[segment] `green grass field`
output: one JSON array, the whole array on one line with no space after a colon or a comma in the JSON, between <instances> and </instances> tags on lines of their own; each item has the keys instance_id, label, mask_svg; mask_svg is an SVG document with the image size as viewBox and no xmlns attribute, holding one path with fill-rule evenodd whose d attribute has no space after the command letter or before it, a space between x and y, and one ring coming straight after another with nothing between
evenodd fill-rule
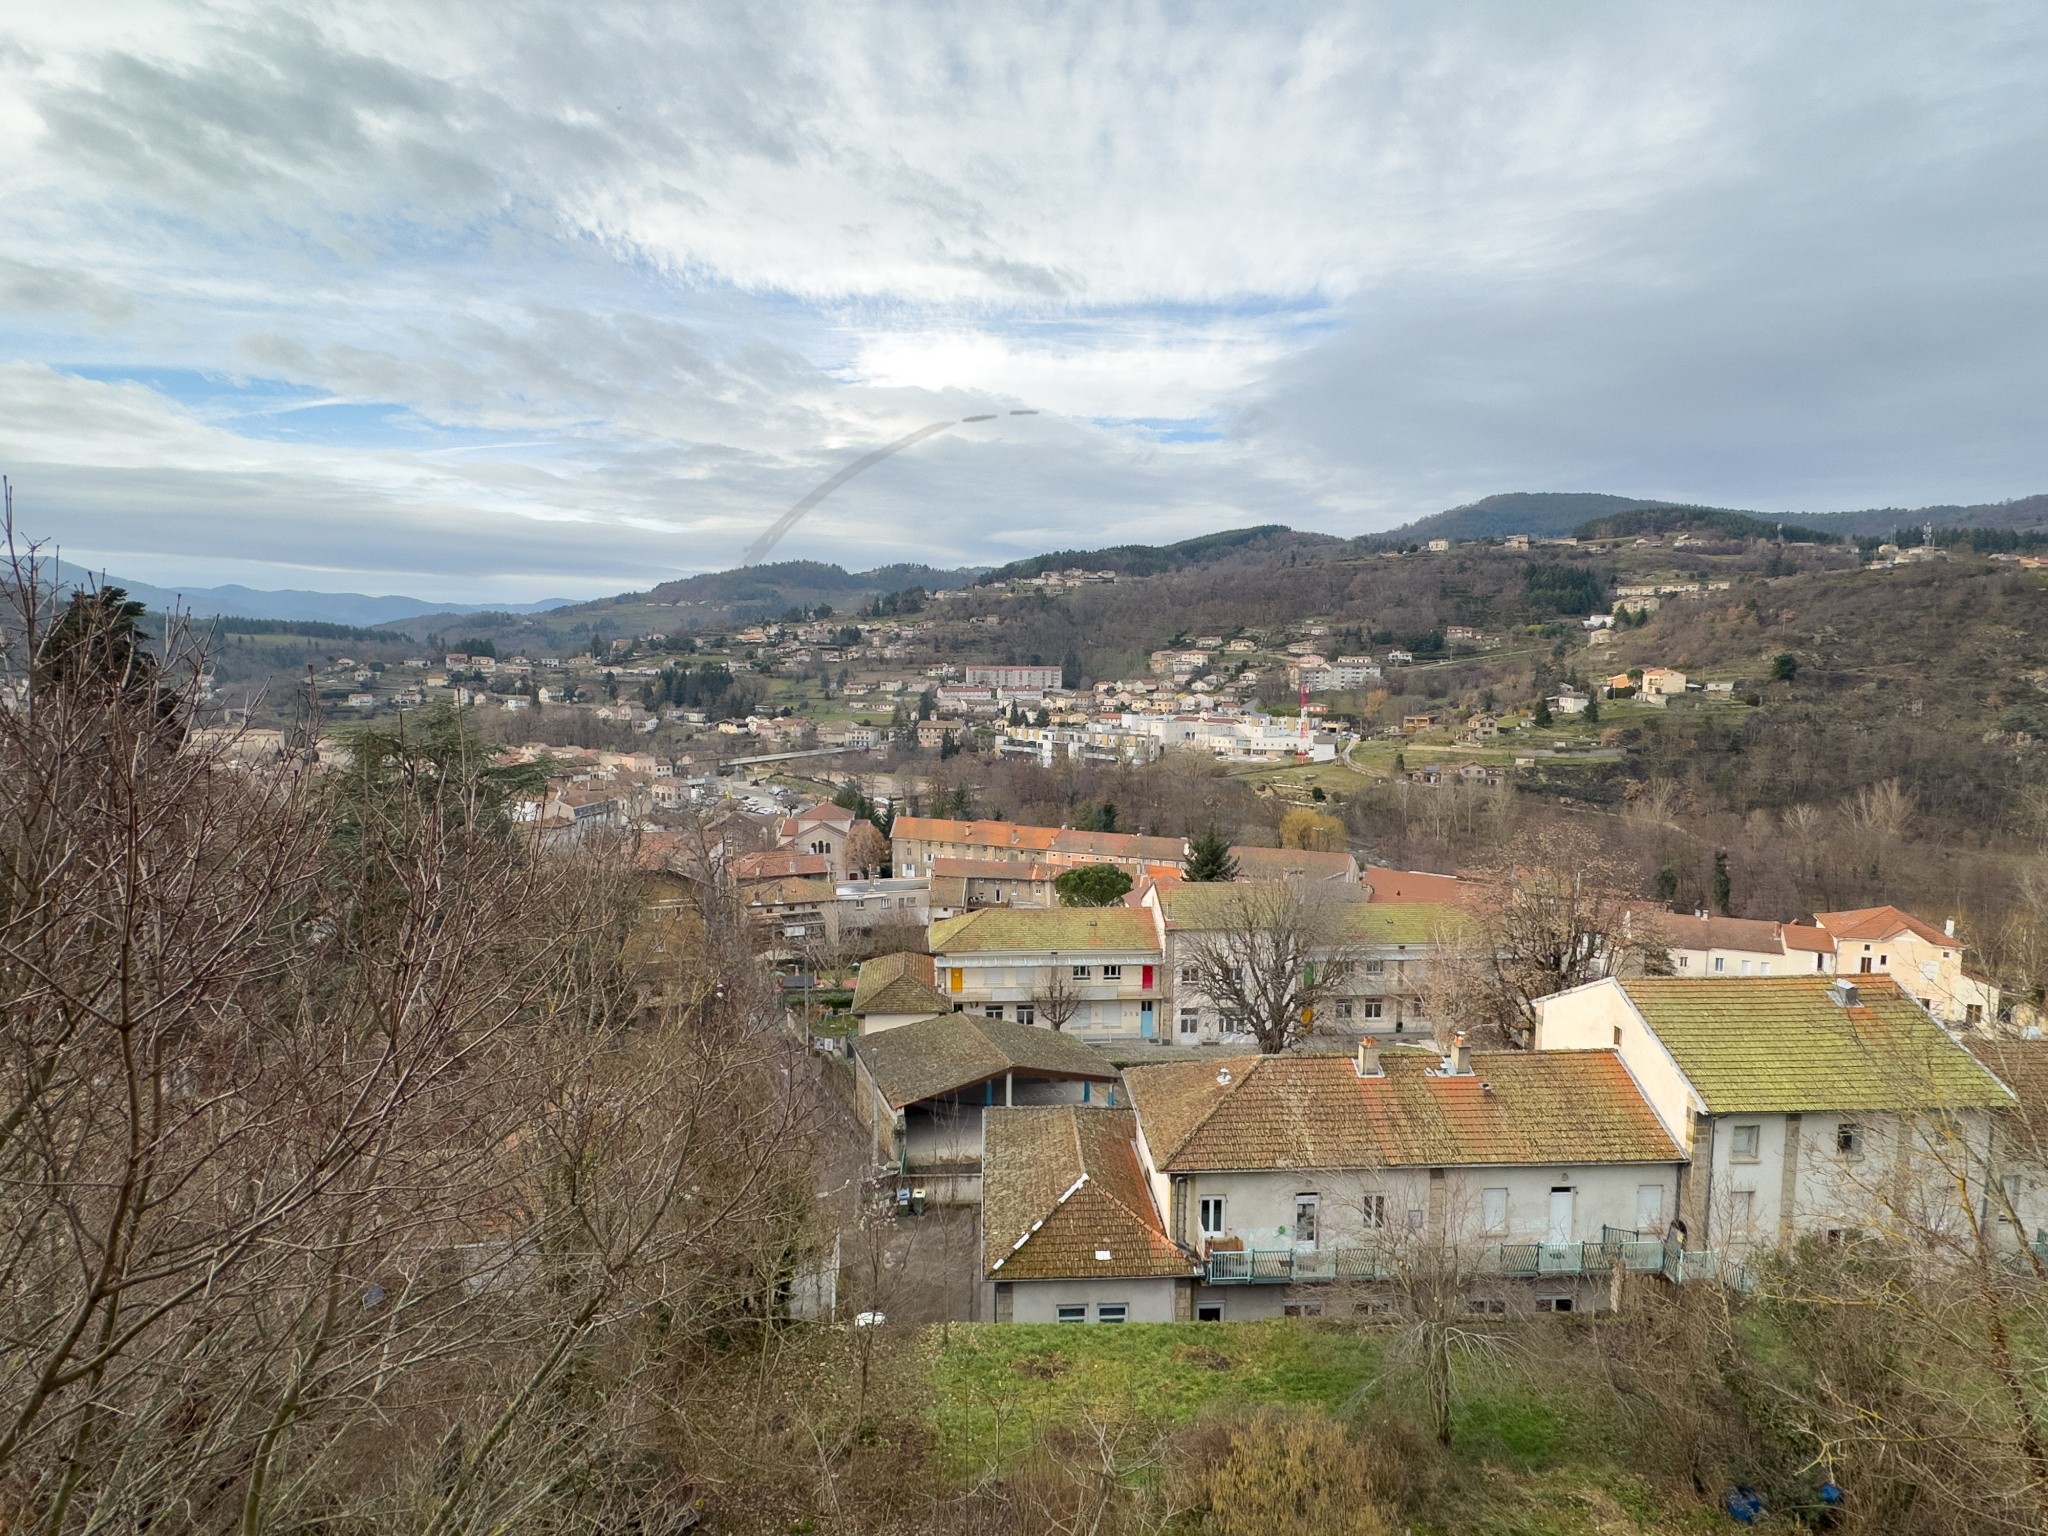
<instances>
[{"instance_id":1,"label":"green grass field","mask_svg":"<svg viewBox=\"0 0 2048 1536\"><path fill-rule=\"evenodd\" d=\"M1179 1429L1211 1415L1236 1416L1268 1405L1320 1413L1352 1424L1362 1453L1369 1454L1382 1425L1407 1413L1399 1365L1386 1369L1391 1334L1289 1321L1238 1325L1188 1324L1111 1327L970 1325L932 1331L926 1374L936 1452L947 1475L965 1483L1014 1469L1046 1440L1088 1430ZM1625 1463L1624 1438L1593 1403L1511 1348L1502 1367L1461 1382L1451 1452L1437 1454L1418 1423L1406 1454L1426 1458L1424 1516L1407 1527L1417 1536L1466 1531L1498 1536L1560 1536L1578 1532L1653 1533L1657 1536L1716 1529L1723 1523L1709 1506L1660 1492Z\"/></svg>"}]
</instances>

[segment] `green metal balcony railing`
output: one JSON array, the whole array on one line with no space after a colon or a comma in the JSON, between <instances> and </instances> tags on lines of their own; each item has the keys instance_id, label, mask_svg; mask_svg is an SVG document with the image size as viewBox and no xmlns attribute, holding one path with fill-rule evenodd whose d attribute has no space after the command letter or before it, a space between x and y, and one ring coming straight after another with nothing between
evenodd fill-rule
<instances>
[{"instance_id":1,"label":"green metal balcony railing","mask_svg":"<svg viewBox=\"0 0 2048 1536\"><path fill-rule=\"evenodd\" d=\"M1508 1278L1607 1277L1619 1266L1628 1273L1660 1274L1670 1281L1715 1280L1740 1286L1746 1282L1742 1267L1713 1250L1687 1250L1665 1240L1622 1229L1607 1228L1600 1241L1564 1244L1528 1243L1493 1244L1467 1249L1463 1257L1474 1275ZM1206 1278L1211 1285L1354 1282L1393 1279L1412 1266L1415 1257L1397 1246L1322 1246L1314 1249L1213 1250L1206 1259Z\"/></svg>"}]
</instances>

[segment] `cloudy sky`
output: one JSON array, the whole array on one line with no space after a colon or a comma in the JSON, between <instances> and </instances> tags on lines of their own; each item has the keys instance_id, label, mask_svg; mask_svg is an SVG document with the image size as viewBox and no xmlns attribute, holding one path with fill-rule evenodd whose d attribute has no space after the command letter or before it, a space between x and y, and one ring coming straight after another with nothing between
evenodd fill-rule
<instances>
[{"instance_id":1,"label":"cloudy sky","mask_svg":"<svg viewBox=\"0 0 2048 1536\"><path fill-rule=\"evenodd\" d=\"M2048 6L1860 3L954 6L435 3L176 6L68 0L0 18L0 465L17 484L18 522L79 560L147 581L352 589L482 601L595 595L728 564L807 489L860 455L929 423L995 411L909 448L828 499L784 540L777 557L954 563L1268 521L1354 534L1506 489L1597 490L1806 511L1999 499L2048 490Z\"/></svg>"}]
</instances>

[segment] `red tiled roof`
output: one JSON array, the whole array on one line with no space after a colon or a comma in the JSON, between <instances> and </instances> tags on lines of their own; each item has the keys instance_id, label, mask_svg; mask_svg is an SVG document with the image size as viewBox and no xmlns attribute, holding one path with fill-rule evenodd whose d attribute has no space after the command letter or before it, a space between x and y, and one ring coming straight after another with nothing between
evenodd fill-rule
<instances>
[{"instance_id":1,"label":"red tiled roof","mask_svg":"<svg viewBox=\"0 0 2048 1536\"><path fill-rule=\"evenodd\" d=\"M1780 931L1786 950L1824 954L1833 954L1835 947L1834 941L1824 930L1814 926L1797 924L1785 924Z\"/></svg>"},{"instance_id":2,"label":"red tiled roof","mask_svg":"<svg viewBox=\"0 0 2048 1536\"><path fill-rule=\"evenodd\" d=\"M1516 1165L1678 1161L1681 1155L1613 1051L1474 1053L1470 1074L1446 1075L1431 1052L1400 1050L1384 1054L1382 1076L1361 1076L1351 1057L1291 1055L1242 1057L1126 1068L1126 1083L1158 1167L1174 1172L1264 1169Z\"/></svg>"},{"instance_id":3,"label":"red tiled roof","mask_svg":"<svg viewBox=\"0 0 2048 1536\"><path fill-rule=\"evenodd\" d=\"M965 821L899 815L892 824L891 839L965 844L993 848L1049 849L1058 829L992 821Z\"/></svg>"},{"instance_id":4,"label":"red tiled roof","mask_svg":"<svg viewBox=\"0 0 2048 1536\"><path fill-rule=\"evenodd\" d=\"M728 861L728 871L735 880L745 882L776 879L825 877L831 872L827 856L790 849L776 849L762 852L740 854Z\"/></svg>"},{"instance_id":5,"label":"red tiled roof","mask_svg":"<svg viewBox=\"0 0 2048 1536\"><path fill-rule=\"evenodd\" d=\"M1050 882L1055 878L1057 872L1042 864L1016 861L938 857L931 860L931 872L935 878L993 878Z\"/></svg>"},{"instance_id":6,"label":"red tiled roof","mask_svg":"<svg viewBox=\"0 0 2048 1536\"><path fill-rule=\"evenodd\" d=\"M1180 1277L1200 1272L1194 1257L1167 1238L1134 1147L1136 1120L1131 1110L1064 1105L1055 1107L993 1108L984 1111L983 1214L985 1273L1001 1280Z\"/></svg>"},{"instance_id":7,"label":"red tiled roof","mask_svg":"<svg viewBox=\"0 0 2048 1536\"><path fill-rule=\"evenodd\" d=\"M1886 906L1816 914L1815 923L1841 941L1885 940L1904 932L1909 932L1927 942L1940 946L1956 947L1957 941L1926 922L1893 906Z\"/></svg>"},{"instance_id":8,"label":"red tiled roof","mask_svg":"<svg viewBox=\"0 0 2048 1536\"><path fill-rule=\"evenodd\" d=\"M1370 888L1369 900L1377 902L1428 903L1469 906L1475 894L1472 886L1455 876L1416 871L1404 871L1378 866L1368 866L1363 875Z\"/></svg>"},{"instance_id":9,"label":"red tiled roof","mask_svg":"<svg viewBox=\"0 0 2048 1536\"><path fill-rule=\"evenodd\" d=\"M1782 955L1781 924L1766 920L1674 913L1656 908L1631 908L1631 922L1646 936L1668 946L1692 949L1711 948Z\"/></svg>"}]
</instances>

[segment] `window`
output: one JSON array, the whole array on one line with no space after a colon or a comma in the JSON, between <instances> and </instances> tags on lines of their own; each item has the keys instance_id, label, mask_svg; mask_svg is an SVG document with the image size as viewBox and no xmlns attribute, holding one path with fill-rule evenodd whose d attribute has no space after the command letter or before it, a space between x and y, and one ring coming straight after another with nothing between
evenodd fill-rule
<instances>
[{"instance_id":1,"label":"window","mask_svg":"<svg viewBox=\"0 0 2048 1536\"><path fill-rule=\"evenodd\" d=\"M1675 956L1678 969L1689 969L1689 957L1683 954Z\"/></svg>"},{"instance_id":2,"label":"window","mask_svg":"<svg viewBox=\"0 0 2048 1536\"><path fill-rule=\"evenodd\" d=\"M1056 1321L1060 1323L1086 1323L1086 1305L1061 1305L1056 1308Z\"/></svg>"},{"instance_id":3,"label":"window","mask_svg":"<svg viewBox=\"0 0 2048 1536\"><path fill-rule=\"evenodd\" d=\"M1664 1190L1661 1184L1640 1184L1636 1193L1636 1230L1651 1234L1658 1231L1663 1227L1663 1208Z\"/></svg>"},{"instance_id":4,"label":"window","mask_svg":"<svg viewBox=\"0 0 2048 1536\"><path fill-rule=\"evenodd\" d=\"M1974 1003L1965 1005L1965 1022L1970 1025L1980 1025L1983 1021L1983 1005Z\"/></svg>"},{"instance_id":5,"label":"window","mask_svg":"<svg viewBox=\"0 0 2048 1536\"><path fill-rule=\"evenodd\" d=\"M1361 1003L1360 1010L1362 1017L1367 1020L1377 1020L1383 1017L1384 1007L1383 1003L1377 1000L1368 1000Z\"/></svg>"},{"instance_id":6,"label":"window","mask_svg":"<svg viewBox=\"0 0 2048 1536\"><path fill-rule=\"evenodd\" d=\"M1574 1310L1573 1298L1566 1296L1539 1298L1538 1305L1539 1310L1561 1313L1568 1313Z\"/></svg>"},{"instance_id":7,"label":"window","mask_svg":"<svg viewBox=\"0 0 2048 1536\"><path fill-rule=\"evenodd\" d=\"M1755 1124L1737 1125L1732 1128L1731 1161L1750 1162L1758 1161L1760 1156L1760 1126Z\"/></svg>"},{"instance_id":8,"label":"window","mask_svg":"<svg viewBox=\"0 0 2048 1536\"><path fill-rule=\"evenodd\" d=\"M1294 1237L1296 1249L1312 1249L1316 1247L1318 1239L1319 1195L1312 1193L1297 1195L1295 1202Z\"/></svg>"},{"instance_id":9,"label":"window","mask_svg":"<svg viewBox=\"0 0 2048 1536\"><path fill-rule=\"evenodd\" d=\"M1420 1207L1409 1207L1407 1214L1407 1227L1413 1231L1421 1231L1424 1225L1425 1211Z\"/></svg>"},{"instance_id":10,"label":"window","mask_svg":"<svg viewBox=\"0 0 2048 1536\"><path fill-rule=\"evenodd\" d=\"M1099 1303L1096 1310L1096 1319L1098 1323L1109 1324L1121 1324L1127 1321L1128 1309L1126 1304L1118 1303Z\"/></svg>"},{"instance_id":11,"label":"window","mask_svg":"<svg viewBox=\"0 0 2048 1536\"><path fill-rule=\"evenodd\" d=\"M1383 1230L1386 1222L1385 1196L1381 1194L1370 1194L1363 1197L1362 1207L1363 1227L1368 1230Z\"/></svg>"},{"instance_id":12,"label":"window","mask_svg":"<svg viewBox=\"0 0 2048 1536\"><path fill-rule=\"evenodd\" d=\"M1021 1004L1017 1006L1016 1021L1022 1024L1035 1024L1035 1005L1029 1004Z\"/></svg>"},{"instance_id":13,"label":"window","mask_svg":"<svg viewBox=\"0 0 2048 1536\"><path fill-rule=\"evenodd\" d=\"M1467 1312L1476 1315L1504 1315L1506 1310L1505 1300L1498 1298L1474 1298L1467 1301Z\"/></svg>"},{"instance_id":14,"label":"window","mask_svg":"<svg viewBox=\"0 0 2048 1536\"><path fill-rule=\"evenodd\" d=\"M1838 1123L1836 1131L1836 1148L1839 1154L1849 1158L1860 1157L1863 1150L1863 1132L1861 1126L1854 1122L1844 1121Z\"/></svg>"},{"instance_id":15,"label":"window","mask_svg":"<svg viewBox=\"0 0 2048 1536\"><path fill-rule=\"evenodd\" d=\"M1206 1196L1199 1199L1198 1212L1199 1230L1204 1237L1211 1237L1223 1234L1226 1228L1225 1198L1220 1196Z\"/></svg>"},{"instance_id":16,"label":"window","mask_svg":"<svg viewBox=\"0 0 2048 1536\"><path fill-rule=\"evenodd\" d=\"M1092 978L1092 967L1085 965L1076 965L1071 968L1072 978L1076 980L1087 980Z\"/></svg>"},{"instance_id":17,"label":"window","mask_svg":"<svg viewBox=\"0 0 2048 1536\"><path fill-rule=\"evenodd\" d=\"M1335 1005L1335 1017L1342 1022L1349 1022L1353 1017L1354 1008L1352 1001L1348 999L1338 1001Z\"/></svg>"},{"instance_id":18,"label":"window","mask_svg":"<svg viewBox=\"0 0 2048 1536\"><path fill-rule=\"evenodd\" d=\"M1191 1009L1183 1009L1179 1016L1179 1033L1184 1036L1195 1036L1199 1030L1199 1014L1197 1010Z\"/></svg>"},{"instance_id":19,"label":"window","mask_svg":"<svg viewBox=\"0 0 2048 1536\"><path fill-rule=\"evenodd\" d=\"M1730 1194L1730 1218L1732 1228L1739 1232L1747 1231L1754 1225L1754 1191L1736 1190Z\"/></svg>"},{"instance_id":20,"label":"window","mask_svg":"<svg viewBox=\"0 0 2048 1536\"><path fill-rule=\"evenodd\" d=\"M1767 961L1761 961L1758 965L1758 974L1761 976L1768 976L1771 972L1771 962Z\"/></svg>"},{"instance_id":21,"label":"window","mask_svg":"<svg viewBox=\"0 0 2048 1536\"><path fill-rule=\"evenodd\" d=\"M1004 1011L1001 1004L985 1004L984 1009L984 1017L993 1020L1002 1020Z\"/></svg>"},{"instance_id":22,"label":"window","mask_svg":"<svg viewBox=\"0 0 2048 1536\"><path fill-rule=\"evenodd\" d=\"M1102 978L1107 981L1121 980L1123 967L1119 964L1105 964L1102 968Z\"/></svg>"},{"instance_id":23,"label":"window","mask_svg":"<svg viewBox=\"0 0 2048 1536\"><path fill-rule=\"evenodd\" d=\"M1873 970L1872 958L1866 955L1860 958L1859 967L1860 973L1869 973Z\"/></svg>"},{"instance_id":24,"label":"window","mask_svg":"<svg viewBox=\"0 0 2048 1536\"><path fill-rule=\"evenodd\" d=\"M1482 1189L1482 1227L1488 1234L1506 1231L1508 1223L1508 1191L1504 1186Z\"/></svg>"},{"instance_id":25,"label":"window","mask_svg":"<svg viewBox=\"0 0 2048 1536\"><path fill-rule=\"evenodd\" d=\"M1365 974L1382 974L1385 969L1385 962L1381 959L1369 959L1364 962L1364 969Z\"/></svg>"},{"instance_id":26,"label":"window","mask_svg":"<svg viewBox=\"0 0 2048 1536\"><path fill-rule=\"evenodd\" d=\"M1197 1303L1195 1310L1195 1321L1200 1322L1222 1322L1224 1318L1223 1304L1219 1302Z\"/></svg>"},{"instance_id":27,"label":"window","mask_svg":"<svg viewBox=\"0 0 2048 1536\"><path fill-rule=\"evenodd\" d=\"M1323 1304L1319 1302L1286 1303L1283 1308L1283 1315L1292 1318L1307 1318L1323 1316Z\"/></svg>"},{"instance_id":28,"label":"window","mask_svg":"<svg viewBox=\"0 0 2048 1536\"><path fill-rule=\"evenodd\" d=\"M1725 958L1720 956L1715 956L1712 960L1712 970L1717 973L1725 971Z\"/></svg>"}]
</instances>

